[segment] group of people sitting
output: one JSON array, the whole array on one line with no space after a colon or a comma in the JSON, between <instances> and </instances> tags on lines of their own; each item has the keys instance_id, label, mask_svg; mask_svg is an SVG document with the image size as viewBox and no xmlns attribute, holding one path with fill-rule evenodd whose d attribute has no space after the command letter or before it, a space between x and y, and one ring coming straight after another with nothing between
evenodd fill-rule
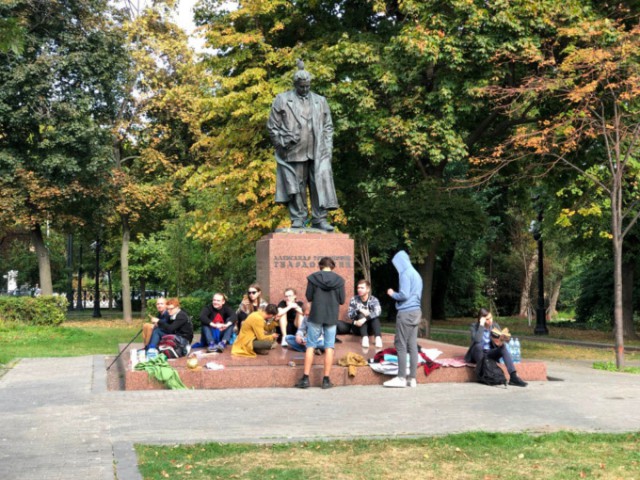
<instances>
[{"instance_id":1,"label":"group of people sitting","mask_svg":"<svg viewBox=\"0 0 640 480\"><path fill-rule=\"evenodd\" d=\"M288 288L283 292L284 297L277 305L267 303L262 296L260 284L255 283L250 285L238 308L235 310L227 304L227 297L222 293L214 293L211 303L202 308L199 316L201 336L200 346L206 348L208 352L223 352L227 346L232 345L231 355L253 357L259 354L267 354L278 342L283 347L300 352L306 352L307 342L309 306L297 299L297 291L293 288ZM382 348L382 343L380 319L381 309L379 300L371 294L371 284L365 280L360 280L357 285L357 294L351 298L348 311L348 321L338 321L337 333L361 335L363 348L369 347L369 336L373 336L376 348ZM143 337L146 349L157 348L163 335L178 335L191 344L194 336L194 326L187 313L180 309L180 301L176 298L158 298L156 302L157 316L151 318L151 322L143 325ZM314 350L315 355L322 354L325 350L322 338Z\"/></svg>"},{"instance_id":2,"label":"group of people sitting","mask_svg":"<svg viewBox=\"0 0 640 480\"><path fill-rule=\"evenodd\" d=\"M222 352L232 344L231 355L253 357L266 354L279 343L284 347L305 353L304 375L295 387L309 388L309 376L314 354L325 354L322 388L332 388L329 375L333 362L335 335L350 333L361 336L363 349L369 348L369 337L373 336L376 349L383 348L380 320L381 309L379 300L371 294L371 284L366 280L357 281L357 293L349 302L348 321L338 320L338 307L345 302L344 279L332 271L336 265L331 258L325 257L319 261L320 270L309 276L305 296L311 305L299 301L295 288L285 288L284 298L279 304L267 303L262 297L262 290L257 283L251 284L236 311L230 307L224 293L214 293L211 304L205 306L200 313L201 345L209 352ZM158 315L142 327L146 349L157 348L164 336L171 335L190 346L194 335L193 325L189 316L181 309L179 300L159 298L156 304ZM472 327L472 342L464 361L477 363L485 356L495 360L503 359L510 377L509 384L523 387L527 385L517 374L512 358L505 344L491 336L492 328L500 328L487 310L482 309L478 320ZM392 387L415 386L416 361L412 360L409 379L401 375L407 369L403 358L409 346L412 356L418 346L413 332L403 349L402 329L407 327L399 321L400 336L396 331L395 345L398 350L399 376L383 384ZM389 289L387 293L396 300L402 300L401 293ZM419 303L415 306L418 314L411 324L417 331L419 316ZM326 319L326 323L318 323L308 319ZM402 275L406 271L400 267L402 291L403 286Z\"/></svg>"}]
</instances>

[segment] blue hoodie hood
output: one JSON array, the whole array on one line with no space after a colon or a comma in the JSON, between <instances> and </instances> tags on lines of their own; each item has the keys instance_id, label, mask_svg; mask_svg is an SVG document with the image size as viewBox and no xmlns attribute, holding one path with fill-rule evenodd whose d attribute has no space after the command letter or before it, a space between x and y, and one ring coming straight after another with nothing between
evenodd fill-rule
<instances>
[{"instance_id":1,"label":"blue hoodie hood","mask_svg":"<svg viewBox=\"0 0 640 480\"><path fill-rule=\"evenodd\" d=\"M399 274L399 290L392 296L396 301L396 307L398 311L407 311L416 310L421 308L421 299L423 284L422 279L419 274L412 265L408 254L403 249L393 256L392 262Z\"/></svg>"}]
</instances>

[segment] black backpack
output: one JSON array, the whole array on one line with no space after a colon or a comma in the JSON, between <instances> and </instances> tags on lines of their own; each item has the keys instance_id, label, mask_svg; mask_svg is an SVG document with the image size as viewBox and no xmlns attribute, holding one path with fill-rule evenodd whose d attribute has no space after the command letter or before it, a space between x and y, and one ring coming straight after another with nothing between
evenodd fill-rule
<instances>
[{"instance_id":1,"label":"black backpack","mask_svg":"<svg viewBox=\"0 0 640 480\"><path fill-rule=\"evenodd\" d=\"M484 355L481 361L477 363L475 370L477 382L492 386L497 385L506 385L507 383L505 375L502 369L498 365L496 361Z\"/></svg>"}]
</instances>

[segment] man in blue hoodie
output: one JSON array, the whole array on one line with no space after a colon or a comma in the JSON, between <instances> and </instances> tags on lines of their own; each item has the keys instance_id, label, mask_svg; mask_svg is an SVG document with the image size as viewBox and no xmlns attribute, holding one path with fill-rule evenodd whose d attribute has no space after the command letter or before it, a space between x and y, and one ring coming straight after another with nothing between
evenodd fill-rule
<instances>
[{"instance_id":1,"label":"man in blue hoodie","mask_svg":"<svg viewBox=\"0 0 640 480\"><path fill-rule=\"evenodd\" d=\"M399 291L397 292L390 288L386 293L396 301L397 310L395 343L398 359L398 376L384 383L385 387L403 388L407 386L415 387L418 357L418 349L417 340L418 328L422 317L421 306L421 298L423 286L421 277L411 264L409 256L405 251L401 250L393 257L392 262L399 274ZM406 369L407 351L410 356L410 369L408 378Z\"/></svg>"}]
</instances>

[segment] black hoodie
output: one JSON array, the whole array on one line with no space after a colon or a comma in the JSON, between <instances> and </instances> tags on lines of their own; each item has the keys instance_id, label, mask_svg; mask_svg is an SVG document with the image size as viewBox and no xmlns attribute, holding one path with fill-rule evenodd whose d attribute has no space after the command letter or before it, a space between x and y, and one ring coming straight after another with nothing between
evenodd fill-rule
<instances>
[{"instance_id":1,"label":"black hoodie","mask_svg":"<svg viewBox=\"0 0 640 480\"><path fill-rule=\"evenodd\" d=\"M345 303L345 283L344 279L334 272L321 270L307 277L308 282L306 292L306 298L312 304L308 321L315 324L336 325L338 320L339 312L339 306Z\"/></svg>"}]
</instances>

